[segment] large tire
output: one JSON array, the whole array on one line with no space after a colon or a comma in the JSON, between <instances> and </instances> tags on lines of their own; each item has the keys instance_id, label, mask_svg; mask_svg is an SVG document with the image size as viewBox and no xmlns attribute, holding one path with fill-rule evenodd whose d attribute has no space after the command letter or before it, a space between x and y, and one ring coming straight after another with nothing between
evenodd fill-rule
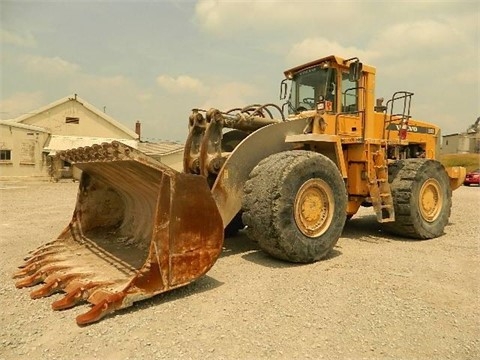
<instances>
[{"instance_id":1,"label":"large tire","mask_svg":"<svg viewBox=\"0 0 480 360\"><path fill-rule=\"evenodd\" d=\"M406 159L396 162L389 170L389 180L392 193L395 215L395 222L381 224L385 230L394 234L415 239L428 239L437 237L442 235L450 217L452 201L452 191L449 184L449 178L442 164L435 160L419 159Z\"/></svg>"},{"instance_id":2,"label":"large tire","mask_svg":"<svg viewBox=\"0 0 480 360\"><path fill-rule=\"evenodd\" d=\"M326 256L335 245L342 232L346 219L347 196L344 181L336 165L322 154L308 151L287 151L272 155L260 162L252 171L244 187L243 210L243 221L247 227L247 235L259 244L260 248L272 256L280 259L298 263L308 263L320 260Z\"/></svg>"}]
</instances>

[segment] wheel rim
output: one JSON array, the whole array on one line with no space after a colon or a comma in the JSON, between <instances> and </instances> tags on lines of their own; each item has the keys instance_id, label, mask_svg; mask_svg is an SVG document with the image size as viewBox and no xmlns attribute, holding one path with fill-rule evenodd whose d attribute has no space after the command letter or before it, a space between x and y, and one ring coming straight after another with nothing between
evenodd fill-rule
<instances>
[{"instance_id":1,"label":"wheel rim","mask_svg":"<svg viewBox=\"0 0 480 360\"><path fill-rule=\"evenodd\" d=\"M295 199L294 210L294 215L296 224L299 229L305 236L313 238L320 236L328 229L332 221L334 210L334 198L333 193L329 185L324 181L320 179L310 179L303 184L298 191Z\"/></svg>"},{"instance_id":2,"label":"wheel rim","mask_svg":"<svg viewBox=\"0 0 480 360\"><path fill-rule=\"evenodd\" d=\"M428 222L432 222L437 219L441 211L443 203L443 198L441 194L441 189L440 185L438 181L434 179L428 179L422 186L420 190L419 203L420 212L423 219Z\"/></svg>"}]
</instances>

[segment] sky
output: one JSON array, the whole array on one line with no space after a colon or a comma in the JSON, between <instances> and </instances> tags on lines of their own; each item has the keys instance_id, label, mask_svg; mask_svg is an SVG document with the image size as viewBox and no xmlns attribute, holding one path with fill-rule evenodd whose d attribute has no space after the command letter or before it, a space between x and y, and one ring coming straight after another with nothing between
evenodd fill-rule
<instances>
[{"instance_id":1,"label":"sky","mask_svg":"<svg viewBox=\"0 0 480 360\"><path fill-rule=\"evenodd\" d=\"M10 1L0 0L0 119L12 119L65 97L75 94L133 130L137 119L142 123L142 140L184 142L187 135L188 116L193 108L226 110L256 103L283 103L279 99L279 84L284 79L283 70L326 56L357 57L364 63L377 68L376 97L390 98L395 91L405 90L413 92L411 115L415 118L440 125L443 135L465 131L480 115L480 4L477 0L439 1L382 1L224 0L92 1Z\"/></svg>"}]
</instances>

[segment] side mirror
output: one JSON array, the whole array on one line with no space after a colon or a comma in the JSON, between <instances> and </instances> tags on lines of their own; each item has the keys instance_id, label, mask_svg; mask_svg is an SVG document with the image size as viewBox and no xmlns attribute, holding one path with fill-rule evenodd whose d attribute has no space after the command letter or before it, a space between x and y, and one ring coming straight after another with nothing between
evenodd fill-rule
<instances>
[{"instance_id":1,"label":"side mirror","mask_svg":"<svg viewBox=\"0 0 480 360\"><path fill-rule=\"evenodd\" d=\"M355 82L359 80L360 79L363 66L363 64L357 60L349 64L349 79L351 82Z\"/></svg>"},{"instance_id":2,"label":"side mirror","mask_svg":"<svg viewBox=\"0 0 480 360\"><path fill-rule=\"evenodd\" d=\"M280 100L282 100L286 99L287 93L287 87L288 89L287 83L288 79L283 79L280 85Z\"/></svg>"}]
</instances>

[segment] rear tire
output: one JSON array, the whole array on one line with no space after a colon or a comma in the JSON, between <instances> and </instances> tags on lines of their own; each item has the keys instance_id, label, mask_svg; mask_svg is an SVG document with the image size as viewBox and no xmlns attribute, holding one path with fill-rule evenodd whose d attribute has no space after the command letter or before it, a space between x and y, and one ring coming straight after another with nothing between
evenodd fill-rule
<instances>
[{"instance_id":1,"label":"rear tire","mask_svg":"<svg viewBox=\"0 0 480 360\"><path fill-rule=\"evenodd\" d=\"M395 222L382 224L383 228L387 231L397 235L409 237L415 239L428 239L437 237L442 235L450 217L452 201L452 191L450 187L448 176L442 164L437 161L422 159L407 159L399 161L389 169L389 180L391 188L395 213Z\"/></svg>"},{"instance_id":2,"label":"rear tire","mask_svg":"<svg viewBox=\"0 0 480 360\"><path fill-rule=\"evenodd\" d=\"M272 155L260 162L252 171L244 187L243 210L243 221L247 227L247 235L259 244L260 248L272 256L284 260L300 263L310 263L324 258L335 245L342 232L346 219L347 196L344 181L336 165L324 155L307 151L287 151Z\"/></svg>"}]
</instances>

